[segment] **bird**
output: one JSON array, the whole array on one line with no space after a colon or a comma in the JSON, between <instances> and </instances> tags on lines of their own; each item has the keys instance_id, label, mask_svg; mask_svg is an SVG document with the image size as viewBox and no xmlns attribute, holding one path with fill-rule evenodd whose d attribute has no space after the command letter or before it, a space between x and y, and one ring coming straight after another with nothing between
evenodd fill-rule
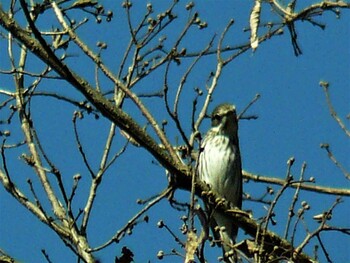
<instances>
[{"instance_id":1,"label":"bird","mask_svg":"<svg viewBox=\"0 0 350 263\"><path fill-rule=\"evenodd\" d=\"M218 195L228 201L234 206L241 209L242 205L242 165L239 145L238 132L238 122L235 105L225 103L217 106L213 111L211 115L211 127L206 134L200 144L199 154L197 166L197 178L203 183L209 186L210 190L214 191ZM231 218L223 213L207 206L209 224L213 231L214 237L220 238L225 262L235 262L237 259L232 248L235 242L238 231L238 226L234 224ZM218 226L220 230L219 235L214 230L214 226Z\"/></svg>"}]
</instances>

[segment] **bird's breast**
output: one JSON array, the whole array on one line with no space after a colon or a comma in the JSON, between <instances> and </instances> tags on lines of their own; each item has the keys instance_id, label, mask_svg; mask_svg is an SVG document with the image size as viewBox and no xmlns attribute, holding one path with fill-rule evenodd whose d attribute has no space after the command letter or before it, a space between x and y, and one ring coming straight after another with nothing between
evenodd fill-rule
<instances>
[{"instance_id":1,"label":"bird's breast","mask_svg":"<svg viewBox=\"0 0 350 263\"><path fill-rule=\"evenodd\" d=\"M220 135L216 135L214 139L204 141L202 147L202 152L200 153L198 171L199 179L210 186L212 190L224 197L229 201L236 205L237 201L237 192L239 188L240 176L241 171L239 171L241 165L239 164L240 160L238 157L238 147L231 142L227 136Z\"/></svg>"}]
</instances>

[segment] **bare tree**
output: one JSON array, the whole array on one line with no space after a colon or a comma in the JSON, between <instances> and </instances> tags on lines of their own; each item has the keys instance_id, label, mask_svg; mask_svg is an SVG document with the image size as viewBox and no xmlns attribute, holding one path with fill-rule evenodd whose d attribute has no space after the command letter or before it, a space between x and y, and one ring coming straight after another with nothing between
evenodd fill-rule
<instances>
[{"instance_id":1,"label":"bare tree","mask_svg":"<svg viewBox=\"0 0 350 263\"><path fill-rule=\"evenodd\" d=\"M114 34L112 25L116 14L96 1L89 0L67 1L11 1L7 4L0 4L1 44L1 59L7 61L1 69L2 82L13 80L12 86L1 87L1 123L7 127L1 130L2 138L0 180L7 192L39 220L50 228L77 257L78 261L97 262L96 254L115 243L120 243L139 223L148 221L147 212L167 199L169 205L187 215L181 218L183 236L179 236L163 221L158 221L158 227L166 229L180 248L169 253L178 256L180 261L205 263L209 249L205 244L218 243L208 231L207 215L202 210L198 197L228 214L246 235L242 242L235 245L240 262L275 262L283 260L297 262L315 262L321 254L329 262L333 262L321 236L324 231L350 235L350 229L342 226L334 226L329 222L343 198L350 195L350 190L317 185L314 177L305 177L306 162L302 165L299 176L293 176L294 158L287 160L287 171L284 178L254 174L243 170L245 184L268 184L262 197L245 191L244 199L266 206L266 214L258 219L254 213L236 209L195 179L198 144L202 137L200 126L209 113L208 109L223 73L226 68L249 51L259 49L261 44L283 34L290 39L296 57L302 54L296 29L296 22L305 22L321 28L325 27L314 18L329 13L340 17L342 9L350 9L350 4L343 1L323 1L297 9L295 0L284 6L278 1L254 1L245 33L249 40L239 46L227 37L234 26L234 20L229 21L220 34L209 37L205 47L196 46L195 37L203 35L208 24L197 11L194 3L171 2L165 10L158 10L150 3L144 4L142 17L135 22L133 2L127 1L122 3L126 25L121 35L130 37L127 46L121 47L107 36ZM142 152L141 148L145 149L165 172L167 180L159 188L159 193L146 200L137 200L143 207L120 227L113 229L114 233L98 246L88 235L97 196L107 196L114 187L104 185L107 178L118 172L118 160L127 159L126 165L137 165L137 156ZM302 191L311 191L335 201L318 215L308 213L310 206L307 201L297 202ZM200 74L205 80L202 88L186 89L187 80L196 73L196 68L207 59L215 69ZM331 114L348 138L350 132L335 110L329 97L329 82L321 82ZM84 166L78 172L56 164L57 156L69 154ZM332 152L328 143L321 146L344 175L343 182L348 183L349 173ZM92 152L100 151L86 135L95 129L103 146L98 159L90 159ZM274 233L271 229L277 212L286 216L284 233ZM106 30L106 43L100 35L94 46L85 38L86 34L93 34L93 29L103 26ZM114 262L132 262L134 252L125 246ZM239 115L239 119L256 119L257 115L248 115L248 110L261 96L257 95ZM290 206L282 212L275 209L282 197L290 199ZM52 141L70 145L71 151L51 149ZM312 218L319 223L313 231L303 227L307 218ZM315 238L321 249L313 255L306 249ZM156 75L157 87L144 87L144 81ZM112 209L118 210L122 206L128 206L121 195ZM61 138L50 138L50 129L60 129ZM175 198L179 189L189 193L186 200ZM44 108L55 111L57 118L46 118ZM181 107L191 109L189 118L181 117ZM50 254L43 250L43 257L51 263ZM158 258L163 259L168 253L159 250ZM150 104L158 105L158 112L152 111ZM0 252L6 260L13 260L4 252ZM188 19L179 19L179 13ZM304 232L297 238L301 228ZM279 186L274 191L272 185ZM72 130L66 128L71 124Z\"/></svg>"}]
</instances>

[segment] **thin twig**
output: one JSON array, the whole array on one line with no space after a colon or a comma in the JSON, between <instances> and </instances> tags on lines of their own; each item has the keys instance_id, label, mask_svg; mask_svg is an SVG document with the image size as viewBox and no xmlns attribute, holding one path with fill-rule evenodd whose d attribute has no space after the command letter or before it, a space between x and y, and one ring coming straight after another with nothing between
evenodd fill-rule
<instances>
[{"instance_id":1,"label":"thin twig","mask_svg":"<svg viewBox=\"0 0 350 263\"><path fill-rule=\"evenodd\" d=\"M91 211L93 207L93 204L97 195L97 191L99 186L102 182L103 176L108 169L113 163L125 150L127 146L128 142L126 143L118 153L114 155L112 159L108 162L108 157L110 153L111 149L111 147L115 134L115 130L116 126L112 122L110 129L108 137L106 142L105 149L105 150L101 159L100 166L100 168L95 178L93 178L91 185L89 195L86 204L84 208L84 214L81 226L81 231L85 232L87 227Z\"/></svg>"},{"instance_id":2,"label":"thin twig","mask_svg":"<svg viewBox=\"0 0 350 263\"><path fill-rule=\"evenodd\" d=\"M244 118L243 116L250 107L259 99L260 99L261 96L258 92L255 96L249 103L241 112L241 113L238 114L237 118L238 120Z\"/></svg>"},{"instance_id":3,"label":"thin twig","mask_svg":"<svg viewBox=\"0 0 350 263\"><path fill-rule=\"evenodd\" d=\"M299 184L296 189L294 195L289 209L287 222L285 231L284 236L285 239L288 239L288 235L289 229L291 222L292 219L295 214L294 209L299 196L300 188L300 184ZM306 163L304 162L301 169L299 181L303 181L303 177L305 172L306 167Z\"/></svg>"},{"instance_id":4,"label":"thin twig","mask_svg":"<svg viewBox=\"0 0 350 263\"><path fill-rule=\"evenodd\" d=\"M330 148L329 144L325 143L322 143L320 147L323 149L325 149L327 152L327 154L330 159L341 171L344 174L347 179L350 179L350 174L344 167L336 158L330 149Z\"/></svg>"},{"instance_id":5,"label":"thin twig","mask_svg":"<svg viewBox=\"0 0 350 263\"><path fill-rule=\"evenodd\" d=\"M298 256L303 250L305 246L309 243L312 238L316 236L321 232L323 231L326 225L327 219L328 221L328 216L331 215L334 209L338 204L342 202L341 198L338 197L332 205L325 214L325 215L322 220L322 221L317 229L313 232L308 234L298 247L295 248L295 250L294 257Z\"/></svg>"},{"instance_id":6,"label":"thin twig","mask_svg":"<svg viewBox=\"0 0 350 263\"><path fill-rule=\"evenodd\" d=\"M182 138L188 148L188 151L191 151L192 146L193 147L190 143L183 129L179 118L178 117L178 106L180 98L180 95L183 89L183 87L186 81L188 76L192 71L192 70L197 63L203 55L208 50L210 49L214 40L214 36L205 48L195 59L188 68L182 78L179 84L175 98L173 109L173 111L170 110L170 107L168 101L168 74L170 65L170 61L168 64L166 68L164 80L164 95L165 105L168 113L172 119L175 123L178 130L179 131ZM189 22L193 23L192 21Z\"/></svg>"},{"instance_id":7,"label":"thin twig","mask_svg":"<svg viewBox=\"0 0 350 263\"><path fill-rule=\"evenodd\" d=\"M48 263L52 263L52 262L49 256L45 250L46 249L41 249L41 253L42 253L45 259Z\"/></svg>"},{"instance_id":8,"label":"thin twig","mask_svg":"<svg viewBox=\"0 0 350 263\"><path fill-rule=\"evenodd\" d=\"M203 49L191 64L188 68L183 76L180 81L176 94L174 104L173 112L175 116L178 116L178 107L181 91L182 93L183 87L189 75L194 67L206 52L212 47L215 37L216 36L213 36L206 47Z\"/></svg>"},{"instance_id":9,"label":"thin twig","mask_svg":"<svg viewBox=\"0 0 350 263\"><path fill-rule=\"evenodd\" d=\"M95 178L96 176L90 165L84 150L82 145L77 127L77 119L79 115L75 111L75 113L73 116L72 123L73 121L73 127L75 138L79 152L81 155L83 159L83 161L90 174L92 178Z\"/></svg>"},{"instance_id":10,"label":"thin twig","mask_svg":"<svg viewBox=\"0 0 350 263\"><path fill-rule=\"evenodd\" d=\"M230 20L225 28L222 33L219 40L218 45L216 49L217 65L216 70L213 76L210 87L208 89L206 97L202 108L197 119L197 120L194 125L194 130L191 135L190 140L190 145L193 146L195 138L199 129L199 127L203 120L207 114L207 110L213 94L214 90L216 89L219 78L222 72L223 67L227 64L221 57L221 53L223 49L222 44L225 37L231 26L233 25L234 21Z\"/></svg>"},{"instance_id":11,"label":"thin twig","mask_svg":"<svg viewBox=\"0 0 350 263\"><path fill-rule=\"evenodd\" d=\"M61 101L66 102L70 104L79 108L80 109L84 110L88 113L95 113L95 114L99 113L93 106L86 101L77 101L73 99L57 93L42 91L37 91L30 96L37 96L50 97Z\"/></svg>"},{"instance_id":12,"label":"thin twig","mask_svg":"<svg viewBox=\"0 0 350 263\"><path fill-rule=\"evenodd\" d=\"M119 230L116 233L110 240L103 244L97 247L90 250L89 252L93 252L98 251L108 246L114 242L119 242L123 237L128 229L132 226L133 226L136 221L146 212L152 207L164 198L165 198L174 190L170 187L168 187L153 200L148 203L145 207L136 214L127 222L125 226L124 226Z\"/></svg>"},{"instance_id":13,"label":"thin twig","mask_svg":"<svg viewBox=\"0 0 350 263\"><path fill-rule=\"evenodd\" d=\"M72 211L72 205L73 199L75 195L78 185L79 182L81 178L81 175L79 174L77 174L73 176L73 184L72 188L71 193L68 200L67 209L68 211Z\"/></svg>"},{"instance_id":14,"label":"thin twig","mask_svg":"<svg viewBox=\"0 0 350 263\"><path fill-rule=\"evenodd\" d=\"M264 254L263 251L264 247L265 237L268 227L270 220L273 220L274 209L279 199L287 188L288 188L290 184L292 179L291 172L291 168L295 161L294 157L292 157L288 159L287 164L287 172L285 177L285 181L281 188L277 193L269 208L267 213L263 221L261 226L262 230L262 236L257 235L256 239L255 240L255 244L258 248L259 246L259 251L258 255L259 257Z\"/></svg>"},{"instance_id":15,"label":"thin twig","mask_svg":"<svg viewBox=\"0 0 350 263\"><path fill-rule=\"evenodd\" d=\"M283 193L288 187L291 183L292 179L291 172L291 168L294 163L295 160L294 157L292 157L288 159L287 164L287 172L285 178L284 183L282 187L277 193L268 210L268 212L266 216L266 220L264 226L264 231L266 231L270 220L274 210L274 208L276 205L279 199L282 195Z\"/></svg>"},{"instance_id":16,"label":"thin twig","mask_svg":"<svg viewBox=\"0 0 350 263\"><path fill-rule=\"evenodd\" d=\"M294 241L296 237L297 225L298 227L300 220L303 224L304 222L304 216L306 212L306 211L310 210L310 206L306 201L302 201L304 202L301 202L301 207L297 212L297 217L294 223L292 232L291 235L290 242L294 247ZM306 225L304 223L305 228L305 232L308 232L308 229Z\"/></svg>"},{"instance_id":17,"label":"thin twig","mask_svg":"<svg viewBox=\"0 0 350 263\"><path fill-rule=\"evenodd\" d=\"M319 83L322 88L323 88L325 95L327 104L331 115L335 120L348 137L350 137L350 130L348 129L347 128L344 123L339 117L333 106L330 98L329 89L330 84L328 82L322 81Z\"/></svg>"},{"instance_id":18,"label":"thin twig","mask_svg":"<svg viewBox=\"0 0 350 263\"><path fill-rule=\"evenodd\" d=\"M321 246L321 248L326 258L329 263L332 263L332 261L329 256L329 254L326 249L320 237L320 234L317 234L316 237Z\"/></svg>"}]
</instances>

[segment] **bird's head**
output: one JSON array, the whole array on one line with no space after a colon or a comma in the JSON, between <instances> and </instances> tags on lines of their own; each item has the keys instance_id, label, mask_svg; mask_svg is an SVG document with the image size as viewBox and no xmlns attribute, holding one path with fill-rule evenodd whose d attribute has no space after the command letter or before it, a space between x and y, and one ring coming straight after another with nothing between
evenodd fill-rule
<instances>
[{"instance_id":1,"label":"bird's head","mask_svg":"<svg viewBox=\"0 0 350 263\"><path fill-rule=\"evenodd\" d=\"M226 135L230 137L233 136L237 133L238 127L238 122L236 113L236 109L234 105L224 103L226 104L221 104L216 107L213 111L211 115L211 123L212 127L217 129L219 133Z\"/></svg>"}]
</instances>

